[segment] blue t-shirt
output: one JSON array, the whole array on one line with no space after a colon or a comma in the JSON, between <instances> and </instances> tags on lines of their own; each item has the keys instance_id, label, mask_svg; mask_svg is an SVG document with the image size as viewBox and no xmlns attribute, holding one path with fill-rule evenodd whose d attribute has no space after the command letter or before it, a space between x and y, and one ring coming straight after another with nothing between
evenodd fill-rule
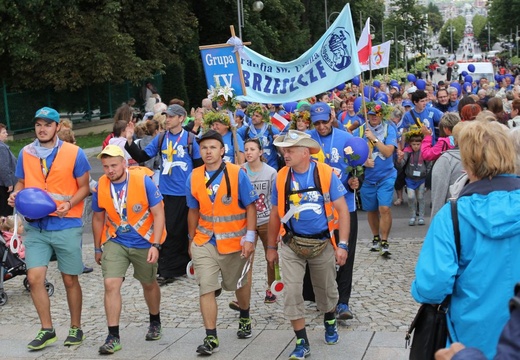
<instances>
[{"instance_id":1,"label":"blue t-shirt","mask_svg":"<svg viewBox=\"0 0 520 360\"><path fill-rule=\"evenodd\" d=\"M357 121L359 122L359 125L362 125L364 122L362 118L356 114L352 115L349 114L348 111L343 111L339 113L337 117L338 121L338 129L343 130L348 132L348 128L352 125Z\"/></svg>"},{"instance_id":2,"label":"blue t-shirt","mask_svg":"<svg viewBox=\"0 0 520 360\"><path fill-rule=\"evenodd\" d=\"M273 143L274 139L273 137L280 134L280 131L275 127L270 124L263 123L263 128L257 129L252 125L248 127L244 127L240 128L237 132L242 138L245 141L250 138L259 138L261 142L263 151L263 155L266 159L268 165L272 167L276 170L278 170L278 155L277 150ZM268 127L271 127L271 131L269 131ZM273 136L269 133L272 132Z\"/></svg>"},{"instance_id":3,"label":"blue t-shirt","mask_svg":"<svg viewBox=\"0 0 520 360\"><path fill-rule=\"evenodd\" d=\"M235 163L234 143L233 140L232 132L228 131L223 137L224 144L225 148L225 151L223 159L225 162L234 163ZM244 143L241 137L237 134L237 141L239 150L237 151L244 153Z\"/></svg>"},{"instance_id":4,"label":"blue t-shirt","mask_svg":"<svg viewBox=\"0 0 520 360\"><path fill-rule=\"evenodd\" d=\"M320 136L316 129L308 131L312 138L318 142L324 154L325 163L331 166L338 177L346 189L348 189L348 179L350 174L347 173L348 164L346 160L344 150L347 146L348 140L353 137L351 134L346 131L339 131L339 129L333 128L331 134L324 136ZM345 198L350 212L356 211L354 193L347 190Z\"/></svg>"},{"instance_id":5,"label":"blue t-shirt","mask_svg":"<svg viewBox=\"0 0 520 360\"><path fill-rule=\"evenodd\" d=\"M439 123L443 115L443 113L438 109L434 107L425 107L425 109L420 113L415 110L411 110L406 113L403 118L404 126L405 128L409 128L410 126L417 125L416 119L414 117L418 117L421 123L425 125L428 129L432 131L432 146L435 142L435 128Z\"/></svg>"},{"instance_id":6,"label":"blue t-shirt","mask_svg":"<svg viewBox=\"0 0 520 360\"><path fill-rule=\"evenodd\" d=\"M118 228L116 231L116 237L109 239L112 241L129 248L145 249L151 246L150 242L141 236L134 228L130 226L130 230L127 232L123 232ZM145 176L144 181L149 208L153 207L161 202L163 198L160 192L150 177ZM96 190L92 195L92 210L95 212L102 212L106 210L99 207L97 185ZM120 183L112 183L116 193L119 197L122 190L127 183L127 180ZM123 210L123 217L127 216L126 206Z\"/></svg>"},{"instance_id":7,"label":"blue t-shirt","mask_svg":"<svg viewBox=\"0 0 520 360\"><path fill-rule=\"evenodd\" d=\"M387 158L382 155L376 145L373 148L372 156L375 165L373 168L365 167L365 181L371 184L375 184L387 178L396 176L397 172L394 166L394 157L393 155ZM381 124L386 127L385 132L385 138L381 141L386 145L392 145L397 149L397 127L390 121L385 121ZM365 133L363 131L363 138L366 139ZM359 130L355 132L359 135Z\"/></svg>"},{"instance_id":8,"label":"blue t-shirt","mask_svg":"<svg viewBox=\"0 0 520 360\"><path fill-rule=\"evenodd\" d=\"M81 218L60 218L56 216L48 216L36 221L27 224L38 229L53 231L67 229L77 227L81 227L83 224ZM81 148L79 147L73 171L73 177L76 179L81 177L87 172L91 170L91 167L85 154ZM19 154L15 174L16 177L20 179L25 179L23 164L24 149L22 149ZM52 172L52 164L63 144L62 140L58 140L58 147L55 147L51 154L46 159L46 164L49 172Z\"/></svg>"},{"instance_id":9,"label":"blue t-shirt","mask_svg":"<svg viewBox=\"0 0 520 360\"><path fill-rule=\"evenodd\" d=\"M188 144L189 138L189 132L184 130L176 134L172 134L169 130L165 134L162 142L161 151L159 151L159 134L148 144L144 150L151 158L155 157L159 152L162 158L160 173L159 189L163 195L186 196L184 185L188 176L193 171L193 160L201 158L198 144L194 138L190 145L192 154L190 157ZM170 170L165 173L165 166L170 166L166 164L171 164Z\"/></svg>"},{"instance_id":10,"label":"blue t-shirt","mask_svg":"<svg viewBox=\"0 0 520 360\"><path fill-rule=\"evenodd\" d=\"M289 195L289 205L302 206L302 210L291 218L288 223L293 232L303 235L313 235L328 230L328 226L324 206L324 198L318 190L313 190L297 194ZM304 173L300 173L289 171L288 176L294 176L294 180L291 178L291 190L306 189L310 189L315 188L314 176L315 162L311 161L309 169ZM333 175L331 181L329 192L331 201L334 201L346 194L346 189L337 176ZM272 204L278 204L278 190L275 186L272 193ZM322 189L323 192L328 189Z\"/></svg>"},{"instance_id":11,"label":"blue t-shirt","mask_svg":"<svg viewBox=\"0 0 520 360\"><path fill-rule=\"evenodd\" d=\"M238 203L241 208L245 209L250 204L254 202L259 198L245 171L239 171ZM191 174L190 174L185 184L187 205L190 208L199 209L200 207L199 201L195 198L191 192ZM208 194L212 202L214 202L216 194L218 190L224 175L224 171L221 171L217 177L212 182L208 189ZM216 171L212 171L206 172L206 181L211 178ZM210 240L210 243L216 246L216 242L214 234Z\"/></svg>"}]
</instances>

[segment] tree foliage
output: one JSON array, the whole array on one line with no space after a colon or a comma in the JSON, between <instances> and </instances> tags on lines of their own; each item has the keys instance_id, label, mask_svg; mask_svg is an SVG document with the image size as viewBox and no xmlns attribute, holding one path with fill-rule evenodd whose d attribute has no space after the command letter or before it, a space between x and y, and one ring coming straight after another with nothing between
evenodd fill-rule
<instances>
[{"instance_id":1,"label":"tree foliage","mask_svg":"<svg viewBox=\"0 0 520 360\"><path fill-rule=\"evenodd\" d=\"M453 50L455 53L457 49L464 36L466 22L464 16L459 16L453 19L449 19L445 24L441 30L439 38L439 43L444 47L451 50L451 41L453 38ZM449 30L452 26L453 31Z\"/></svg>"},{"instance_id":2,"label":"tree foliage","mask_svg":"<svg viewBox=\"0 0 520 360\"><path fill-rule=\"evenodd\" d=\"M516 0L493 0L488 2L489 11L488 12L489 21L491 22L492 28L495 35L509 36L510 32L515 33L517 26L520 26L520 1Z\"/></svg>"}]
</instances>

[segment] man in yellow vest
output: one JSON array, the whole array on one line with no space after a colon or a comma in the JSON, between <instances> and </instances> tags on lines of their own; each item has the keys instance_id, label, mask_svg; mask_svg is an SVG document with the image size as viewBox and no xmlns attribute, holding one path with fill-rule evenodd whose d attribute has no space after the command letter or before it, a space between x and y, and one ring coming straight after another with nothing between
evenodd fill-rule
<instances>
[{"instance_id":1,"label":"man in yellow vest","mask_svg":"<svg viewBox=\"0 0 520 360\"><path fill-rule=\"evenodd\" d=\"M310 347L305 328L305 306L302 292L305 269L308 263L318 310L324 312L325 340L326 344L335 344L339 341L335 313L339 295L336 282L336 265L343 266L348 256L349 226L350 222L348 207L345 199L346 189L329 165L312 161L310 155L320 152L320 144L308 134L295 130L289 130L287 135L278 137L274 142L276 146L283 149L286 166L279 171L275 187L272 194L272 207L269 223L268 243L266 258L271 266L278 262L278 240L280 234L283 242L281 247L282 267L284 282L284 314L291 322L297 340L295 348L289 359L302 359L310 355ZM337 246L333 233L339 227L339 239Z\"/></svg>"},{"instance_id":2,"label":"man in yellow vest","mask_svg":"<svg viewBox=\"0 0 520 360\"><path fill-rule=\"evenodd\" d=\"M238 338L244 339L252 336L249 309L250 299L246 287L249 258L254 249L257 215L255 201L259 198L246 173L237 165L223 162L225 147L222 136L214 130L209 130L197 139L204 165L193 170L186 183L187 203L189 208L188 221L190 244L190 251L199 288L200 304L206 335L202 345L198 346L197 352L204 355L209 355L219 350L219 342L216 327L218 309L216 299L222 290L235 291L240 307L239 329L237 333ZM223 281L219 284L219 271Z\"/></svg>"},{"instance_id":3,"label":"man in yellow vest","mask_svg":"<svg viewBox=\"0 0 520 360\"><path fill-rule=\"evenodd\" d=\"M82 292L78 277L83 271L82 250L81 252L83 200L90 193L89 184L89 172L91 168L87 158L82 150L76 146L58 139L60 116L56 110L45 106L35 113L35 131L37 139L20 151L15 175L19 179L7 203L13 206L18 192L25 188L34 187L46 190L56 204L57 210L44 218L34 219L26 225L24 243L26 248L25 259L27 270L27 277L31 289L30 294L41 322L41 329L35 339L28 344L29 350L39 350L53 343L57 340L51 317L49 296L45 284L47 267L52 255L55 254L65 287L71 319L71 326L64 345L68 346L81 344L84 338L81 328Z\"/></svg>"},{"instance_id":4,"label":"man in yellow vest","mask_svg":"<svg viewBox=\"0 0 520 360\"><path fill-rule=\"evenodd\" d=\"M160 290L156 277L160 247L166 236L163 198L152 179L153 172L147 168L135 167L127 168L125 157L121 148L116 145L107 145L98 156L102 163L104 174L100 179L92 197L93 218L92 223L95 251L95 260L102 268L105 291L104 302L109 334L105 342L99 349L100 354L112 354L122 348L119 333L119 320L121 309L121 287L128 267L132 263L134 270L134 277L141 282L146 303L148 307L150 323L145 340L160 340L162 333L160 314Z\"/></svg>"}]
</instances>

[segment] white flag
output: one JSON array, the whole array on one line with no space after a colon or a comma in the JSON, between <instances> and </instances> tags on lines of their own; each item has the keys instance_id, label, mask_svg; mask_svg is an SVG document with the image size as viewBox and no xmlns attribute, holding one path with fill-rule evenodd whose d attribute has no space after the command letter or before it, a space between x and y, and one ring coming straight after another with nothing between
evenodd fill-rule
<instances>
[{"instance_id":1,"label":"white flag","mask_svg":"<svg viewBox=\"0 0 520 360\"><path fill-rule=\"evenodd\" d=\"M371 58L371 69L373 70L382 68L386 68L389 66L389 62L391 49L391 42L389 41L379 45L372 46ZM361 65L362 71L370 70L368 64L364 65Z\"/></svg>"}]
</instances>

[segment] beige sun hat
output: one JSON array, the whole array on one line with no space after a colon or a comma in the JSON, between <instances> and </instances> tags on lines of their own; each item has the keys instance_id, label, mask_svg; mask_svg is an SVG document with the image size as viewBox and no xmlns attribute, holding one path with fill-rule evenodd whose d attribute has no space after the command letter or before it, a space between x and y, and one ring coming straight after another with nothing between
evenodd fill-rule
<instances>
[{"instance_id":1,"label":"beige sun hat","mask_svg":"<svg viewBox=\"0 0 520 360\"><path fill-rule=\"evenodd\" d=\"M279 136L275 139L273 144L278 147L286 148L289 147L305 147L309 148L311 154L317 154L321 149L319 143L313 139L311 137L309 134L296 130L289 130L287 134Z\"/></svg>"}]
</instances>

